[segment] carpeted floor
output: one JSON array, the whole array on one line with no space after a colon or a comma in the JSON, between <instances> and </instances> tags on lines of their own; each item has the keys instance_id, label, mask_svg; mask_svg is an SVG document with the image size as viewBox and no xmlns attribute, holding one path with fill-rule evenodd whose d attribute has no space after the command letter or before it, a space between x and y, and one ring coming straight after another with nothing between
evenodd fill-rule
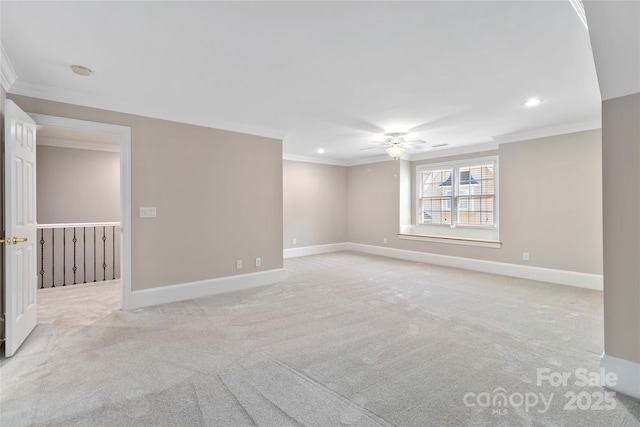
<instances>
[{"instance_id":1,"label":"carpeted floor","mask_svg":"<svg viewBox=\"0 0 640 427\"><path fill-rule=\"evenodd\" d=\"M75 426L340 426L640 426L640 401L623 396L610 397L602 387L581 385L581 374L597 375L603 346L602 296L600 292L346 252L286 260L287 280L272 286L127 312L119 311L119 283L112 283L39 290L39 325L15 356L0 362L0 425ZM566 385L549 382L565 373L571 374Z\"/></svg>"}]
</instances>

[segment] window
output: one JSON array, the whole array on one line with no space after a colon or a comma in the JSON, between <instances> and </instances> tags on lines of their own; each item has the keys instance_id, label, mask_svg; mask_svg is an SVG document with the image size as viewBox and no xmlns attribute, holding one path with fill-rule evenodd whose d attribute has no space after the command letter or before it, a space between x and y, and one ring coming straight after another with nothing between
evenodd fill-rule
<instances>
[{"instance_id":1,"label":"window","mask_svg":"<svg viewBox=\"0 0 640 427\"><path fill-rule=\"evenodd\" d=\"M422 196L420 200L421 212L420 218L423 224L433 224L442 225L451 223L451 191L442 185L451 174L452 169L441 169L439 170L431 170L426 173L422 174Z\"/></svg>"},{"instance_id":2,"label":"window","mask_svg":"<svg viewBox=\"0 0 640 427\"><path fill-rule=\"evenodd\" d=\"M422 165L417 168L418 187L417 200L418 212L417 219L417 225L426 225L447 226L452 228L459 227L496 228L496 170L497 162L494 158L474 160L443 166Z\"/></svg>"}]
</instances>

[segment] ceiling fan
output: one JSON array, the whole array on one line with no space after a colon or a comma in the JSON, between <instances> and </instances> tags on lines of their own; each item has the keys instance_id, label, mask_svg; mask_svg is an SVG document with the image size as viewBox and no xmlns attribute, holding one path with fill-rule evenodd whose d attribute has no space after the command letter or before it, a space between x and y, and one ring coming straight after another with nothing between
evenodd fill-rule
<instances>
[{"instance_id":1,"label":"ceiling fan","mask_svg":"<svg viewBox=\"0 0 640 427\"><path fill-rule=\"evenodd\" d=\"M365 150L374 148L387 147L385 151L391 157L398 160L405 151L406 148L411 148L421 144L428 144L422 140L413 140L405 141L404 137L409 133L405 132L394 132L383 134L387 137L385 141L373 141L374 144L378 144L379 146L362 148L361 150Z\"/></svg>"}]
</instances>

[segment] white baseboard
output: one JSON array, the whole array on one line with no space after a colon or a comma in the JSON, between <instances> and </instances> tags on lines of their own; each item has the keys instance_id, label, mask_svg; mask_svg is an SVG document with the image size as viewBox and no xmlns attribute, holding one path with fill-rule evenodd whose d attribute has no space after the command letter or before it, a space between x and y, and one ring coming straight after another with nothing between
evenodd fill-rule
<instances>
[{"instance_id":1,"label":"white baseboard","mask_svg":"<svg viewBox=\"0 0 640 427\"><path fill-rule=\"evenodd\" d=\"M640 363L633 362L604 354L603 353L601 360L601 368L605 368L605 372L614 372L617 376L617 381L615 386L609 385L606 387L614 391L618 392L640 399Z\"/></svg>"},{"instance_id":2,"label":"white baseboard","mask_svg":"<svg viewBox=\"0 0 640 427\"><path fill-rule=\"evenodd\" d=\"M348 243L336 243L334 244L330 244L311 246L284 249L283 253L284 259L298 257L321 254L333 252L344 251L348 250Z\"/></svg>"},{"instance_id":3,"label":"white baseboard","mask_svg":"<svg viewBox=\"0 0 640 427\"><path fill-rule=\"evenodd\" d=\"M347 243L348 250L412 261L428 263L495 274L578 287L603 291L603 276L599 275L577 272L519 265L506 263L443 255L362 244L354 243Z\"/></svg>"},{"instance_id":4,"label":"white baseboard","mask_svg":"<svg viewBox=\"0 0 640 427\"><path fill-rule=\"evenodd\" d=\"M275 269L271 270L241 275L231 276L154 288L137 291L132 291L128 299L128 303L124 310L129 310L156 305L180 301L201 297L268 285L285 279L285 269Z\"/></svg>"}]
</instances>

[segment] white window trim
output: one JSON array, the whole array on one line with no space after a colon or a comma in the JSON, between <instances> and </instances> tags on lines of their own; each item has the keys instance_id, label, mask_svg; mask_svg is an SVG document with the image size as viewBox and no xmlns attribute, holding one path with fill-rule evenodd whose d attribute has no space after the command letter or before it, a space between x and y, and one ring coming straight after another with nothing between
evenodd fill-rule
<instances>
[{"instance_id":1,"label":"white window trim","mask_svg":"<svg viewBox=\"0 0 640 427\"><path fill-rule=\"evenodd\" d=\"M419 164L415 168L415 189L412 196L415 206L411 227L401 227L400 233L413 240L438 241L439 237L445 243L463 244L490 247L500 247L499 236L499 160L498 156L483 157L466 159L457 161ZM422 213L418 201L420 197L421 185L421 172L425 170L450 168L454 169L464 167L476 166L480 163L486 163L493 162L495 166L494 175L494 227L450 224L436 225L419 224L419 218ZM476 243L479 241L492 242L488 245Z\"/></svg>"},{"instance_id":2,"label":"white window trim","mask_svg":"<svg viewBox=\"0 0 640 427\"><path fill-rule=\"evenodd\" d=\"M459 207L461 206L457 206L457 211L469 212L469 201L470 203L472 199L467 199L466 207L464 208ZM468 190L459 190L459 196L468 196L469 194ZM454 198L452 198L452 200L453 202ZM494 197L495 199L495 195L494 193ZM494 188L495 190L495 185Z\"/></svg>"}]
</instances>

